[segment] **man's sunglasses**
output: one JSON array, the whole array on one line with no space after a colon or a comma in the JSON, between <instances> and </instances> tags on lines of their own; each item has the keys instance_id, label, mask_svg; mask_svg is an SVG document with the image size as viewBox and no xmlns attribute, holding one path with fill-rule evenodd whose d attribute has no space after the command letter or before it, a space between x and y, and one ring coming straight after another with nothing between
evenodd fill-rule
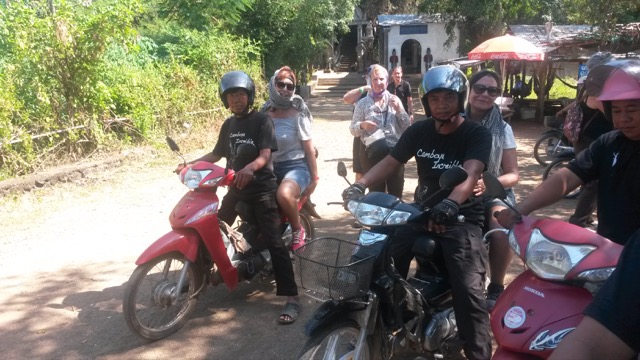
<instances>
[{"instance_id":1,"label":"man's sunglasses","mask_svg":"<svg viewBox=\"0 0 640 360\"><path fill-rule=\"evenodd\" d=\"M277 83L276 81L276 85L279 89L283 89L286 87L287 90L292 91L295 89L295 85L293 84L286 83L278 81Z\"/></svg>"},{"instance_id":2,"label":"man's sunglasses","mask_svg":"<svg viewBox=\"0 0 640 360\"><path fill-rule=\"evenodd\" d=\"M493 96L491 97L496 97L500 94L501 90L500 88L496 87L488 87L484 85L478 84L476 84L472 86L474 93L479 95L487 91L488 95Z\"/></svg>"}]
</instances>

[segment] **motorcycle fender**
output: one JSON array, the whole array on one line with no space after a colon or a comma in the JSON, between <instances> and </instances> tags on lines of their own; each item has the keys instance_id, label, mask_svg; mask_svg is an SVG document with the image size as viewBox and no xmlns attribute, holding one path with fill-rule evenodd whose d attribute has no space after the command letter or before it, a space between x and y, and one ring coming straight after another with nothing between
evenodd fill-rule
<instances>
[{"instance_id":1,"label":"motorcycle fender","mask_svg":"<svg viewBox=\"0 0 640 360\"><path fill-rule=\"evenodd\" d=\"M307 211L311 216L317 218L317 219L321 219L320 215L316 212L315 207L311 202L309 198L308 201L305 202L302 208L303 209Z\"/></svg>"},{"instance_id":2,"label":"motorcycle fender","mask_svg":"<svg viewBox=\"0 0 640 360\"><path fill-rule=\"evenodd\" d=\"M346 302L330 300L320 305L305 325L304 331L307 336L311 336L318 330L323 328L336 321L351 318L357 320L353 313L352 307Z\"/></svg>"},{"instance_id":3,"label":"motorcycle fender","mask_svg":"<svg viewBox=\"0 0 640 360\"><path fill-rule=\"evenodd\" d=\"M172 230L158 239L145 250L138 258L135 263L139 265L143 264L155 258L159 257L168 253L176 251L184 255L190 261L195 262L197 258L198 245L200 240L197 234L188 231L178 230Z\"/></svg>"}]
</instances>

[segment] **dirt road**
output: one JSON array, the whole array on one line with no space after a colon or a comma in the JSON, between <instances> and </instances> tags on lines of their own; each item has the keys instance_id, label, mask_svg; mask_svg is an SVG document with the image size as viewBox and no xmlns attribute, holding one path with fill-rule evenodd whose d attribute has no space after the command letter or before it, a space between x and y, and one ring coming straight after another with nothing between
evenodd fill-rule
<instances>
[{"instance_id":1,"label":"dirt road","mask_svg":"<svg viewBox=\"0 0 640 360\"><path fill-rule=\"evenodd\" d=\"M308 298L303 299L303 315L294 325L282 326L275 321L282 302L274 296L273 283L243 284L232 294L222 287L212 288L203 296L193 317L180 332L166 339L151 343L140 340L128 331L122 316L122 297L125 283L133 270L136 256L155 239L170 229L167 218L173 206L186 190L171 173L177 160L167 151L150 160L148 155L132 157L121 167L107 169L73 184L63 184L29 193L1 198L0 217L0 302L0 345L3 359L166 359L170 358L211 359L294 359L304 342L303 326L317 304ZM326 206L327 201L337 201L346 183L335 174L336 163L342 159L350 165L351 137L347 129L350 111L328 100L312 100L321 179L313 198L323 219L316 222L318 235L347 236L356 232L349 225L352 221L339 206ZM518 192L523 195L539 182L541 169L531 157L531 148L542 127L529 123L516 123L522 179ZM539 213L564 217L572 202ZM406 195L415 187L414 167L411 163L407 170ZM520 271L521 267L516 260L512 272ZM329 109L323 115L321 108Z\"/></svg>"}]
</instances>

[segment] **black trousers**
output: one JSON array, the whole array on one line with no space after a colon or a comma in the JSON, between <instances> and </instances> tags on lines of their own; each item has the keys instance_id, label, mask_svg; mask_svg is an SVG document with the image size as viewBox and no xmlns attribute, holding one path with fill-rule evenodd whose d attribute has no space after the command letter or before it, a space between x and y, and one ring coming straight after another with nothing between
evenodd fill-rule
<instances>
[{"instance_id":1,"label":"black trousers","mask_svg":"<svg viewBox=\"0 0 640 360\"><path fill-rule=\"evenodd\" d=\"M441 247L452 290L453 304L459 332L465 343L463 347L467 359L489 359L491 355L491 339L489 333L489 320L485 305L484 286L484 281L486 274L487 253L482 240L481 228L478 224L466 223L456 223L447 226L446 232L439 234L432 234ZM406 277L413 257L412 248L416 239L421 233L406 226L397 230L390 246L390 253L397 269L402 276Z\"/></svg>"},{"instance_id":2,"label":"black trousers","mask_svg":"<svg viewBox=\"0 0 640 360\"><path fill-rule=\"evenodd\" d=\"M361 163L360 158L360 153L365 153L365 148L362 142L360 137L354 137L352 148L353 164L352 162L353 173L359 173L363 174L365 172Z\"/></svg>"},{"instance_id":3,"label":"black trousers","mask_svg":"<svg viewBox=\"0 0 640 360\"><path fill-rule=\"evenodd\" d=\"M385 192L402 199L404 184L404 164L399 169L393 173L383 182L369 187L369 191ZM390 149L379 151L371 151L365 148L359 152L360 162L363 168L363 174L368 171L385 157L389 154Z\"/></svg>"},{"instance_id":4,"label":"black trousers","mask_svg":"<svg viewBox=\"0 0 640 360\"><path fill-rule=\"evenodd\" d=\"M285 246L280 233L280 217L276 200L275 188L273 192L265 193L254 196L248 199L243 197L237 191L231 190L224 197L218 213L218 218L230 225L234 222L238 214L235 209L237 203L242 200L248 204L252 210L257 222L258 230L262 236L259 236L265 244L255 244L259 248L267 248L271 255L277 292L277 296L297 296L298 294L294 273L289 251Z\"/></svg>"}]
</instances>

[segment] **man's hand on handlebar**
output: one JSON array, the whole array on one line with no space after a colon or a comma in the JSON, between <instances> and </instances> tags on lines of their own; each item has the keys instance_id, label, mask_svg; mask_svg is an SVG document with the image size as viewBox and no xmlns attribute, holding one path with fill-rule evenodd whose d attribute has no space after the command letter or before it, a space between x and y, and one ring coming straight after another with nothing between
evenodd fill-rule
<instances>
[{"instance_id":1,"label":"man's hand on handlebar","mask_svg":"<svg viewBox=\"0 0 640 360\"><path fill-rule=\"evenodd\" d=\"M344 204L344 208L347 209L347 205L349 201L355 198L357 198L363 195L366 189L366 188L363 184L359 183L355 183L346 188L342 193L342 197Z\"/></svg>"},{"instance_id":2,"label":"man's hand on handlebar","mask_svg":"<svg viewBox=\"0 0 640 360\"><path fill-rule=\"evenodd\" d=\"M180 164L179 164L173 172L179 175L181 172L188 164L182 163Z\"/></svg>"},{"instance_id":3,"label":"man's hand on handlebar","mask_svg":"<svg viewBox=\"0 0 640 360\"><path fill-rule=\"evenodd\" d=\"M507 208L493 214L496 219L500 225L507 229L513 229L514 224L518 223L522 221L521 216L511 209Z\"/></svg>"},{"instance_id":4,"label":"man's hand on handlebar","mask_svg":"<svg viewBox=\"0 0 640 360\"><path fill-rule=\"evenodd\" d=\"M430 212L427 227L429 231L437 233L441 233L445 231L445 227L444 223L449 222L456 218L458 214L459 210L459 206L456 201L446 198L432 208Z\"/></svg>"}]
</instances>

